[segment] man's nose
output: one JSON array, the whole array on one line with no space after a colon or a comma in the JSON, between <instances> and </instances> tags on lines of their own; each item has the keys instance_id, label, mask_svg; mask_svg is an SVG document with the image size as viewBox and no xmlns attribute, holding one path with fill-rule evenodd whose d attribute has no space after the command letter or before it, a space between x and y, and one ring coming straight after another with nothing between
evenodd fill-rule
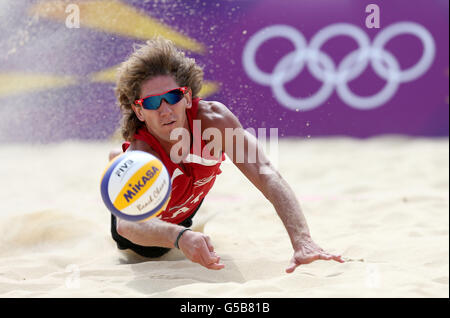
<instances>
[{"instance_id":1,"label":"man's nose","mask_svg":"<svg viewBox=\"0 0 450 318\"><path fill-rule=\"evenodd\" d=\"M171 114L172 112L171 106L164 98L161 102L160 108L158 109L161 115L166 114Z\"/></svg>"}]
</instances>

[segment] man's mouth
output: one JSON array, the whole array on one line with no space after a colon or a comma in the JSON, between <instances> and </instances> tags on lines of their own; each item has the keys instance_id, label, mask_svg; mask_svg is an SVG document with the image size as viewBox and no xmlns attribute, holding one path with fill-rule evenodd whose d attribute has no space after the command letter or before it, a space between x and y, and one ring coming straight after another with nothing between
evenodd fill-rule
<instances>
[{"instance_id":1,"label":"man's mouth","mask_svg":"<svg viewBox=\"0 0 450 318\"><path fill-rule=\"evenodd\" d=\"M177 121L173 120L175 121L170 121L166 123L163 124L163 126L169 126L175 123Z\"/></svg>"}]
</instances>

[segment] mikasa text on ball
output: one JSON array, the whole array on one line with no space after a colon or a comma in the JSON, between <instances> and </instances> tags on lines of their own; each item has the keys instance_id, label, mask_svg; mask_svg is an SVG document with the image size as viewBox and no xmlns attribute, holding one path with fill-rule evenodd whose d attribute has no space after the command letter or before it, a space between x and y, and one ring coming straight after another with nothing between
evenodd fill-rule
<instances>
[{"instance_id":1,"label":"mikasa text on ball","mask_svg":"<svg viewBox=\"0 0 450 318\"><path fill-rule=\"evenodd\" d=\"M171 188L171 182L170 177L166 168L160 160L151 154L143 151L128 151L113 159L106 168L101 180L101 193L103 201L112 214L120 218L131 221L143 221L159 215L165 209L170 198Z\"/></svg>"}]
</instances>

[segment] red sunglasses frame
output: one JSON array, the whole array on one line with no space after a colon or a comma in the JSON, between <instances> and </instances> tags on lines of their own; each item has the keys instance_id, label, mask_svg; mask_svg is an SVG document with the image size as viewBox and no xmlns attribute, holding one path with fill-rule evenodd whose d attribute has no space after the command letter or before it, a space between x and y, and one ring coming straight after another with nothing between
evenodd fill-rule
<instances>
[{"instance_id":1,"label":"red sunglasses frame","mask_svg":"<svg viewBox=\"0 0 450 318\"><path fill-rule=\"evenodd\" d=\"M183 94L186 94L187 90L188 92L188 87L184 86L185 87L180 87L172 89L169 90L165 92L160 94L150 95L147 96L143 98L136 100L135 99L135 104L140 106L143 107L143 103L144 99L151 97L160 96L165 94L171 91L176 90L181 90Z\"/></svg>"}]
</instances>

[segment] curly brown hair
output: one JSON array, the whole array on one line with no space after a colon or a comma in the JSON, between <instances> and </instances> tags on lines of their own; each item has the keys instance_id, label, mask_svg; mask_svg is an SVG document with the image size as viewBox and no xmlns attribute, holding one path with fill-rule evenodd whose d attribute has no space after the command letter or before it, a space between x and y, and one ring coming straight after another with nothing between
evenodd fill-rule
<instances>
[{"instance_id":1,"label":"curly brown hair","mask_svg":"<svg viewBox=\"0 0 450 318\"><path fill-rule=\"evenodd\" d=\"M172 75L178 86L188 86L192 91L192 96L196 98L202 86L203 78L203 70L200 66L196 64L195 59L186 57L184 53L176 48L173 42L159 36L149 40L144 44L134 47L134 52L120 66L118 70L115 92L123 117L122 116L121 130L123 138L127 141L133 141L136 130L145 125L137 117L132 108L135 100L140 98L140 90L143 82L153 77L161 75Z\"/></svg>"}]
</instances>

